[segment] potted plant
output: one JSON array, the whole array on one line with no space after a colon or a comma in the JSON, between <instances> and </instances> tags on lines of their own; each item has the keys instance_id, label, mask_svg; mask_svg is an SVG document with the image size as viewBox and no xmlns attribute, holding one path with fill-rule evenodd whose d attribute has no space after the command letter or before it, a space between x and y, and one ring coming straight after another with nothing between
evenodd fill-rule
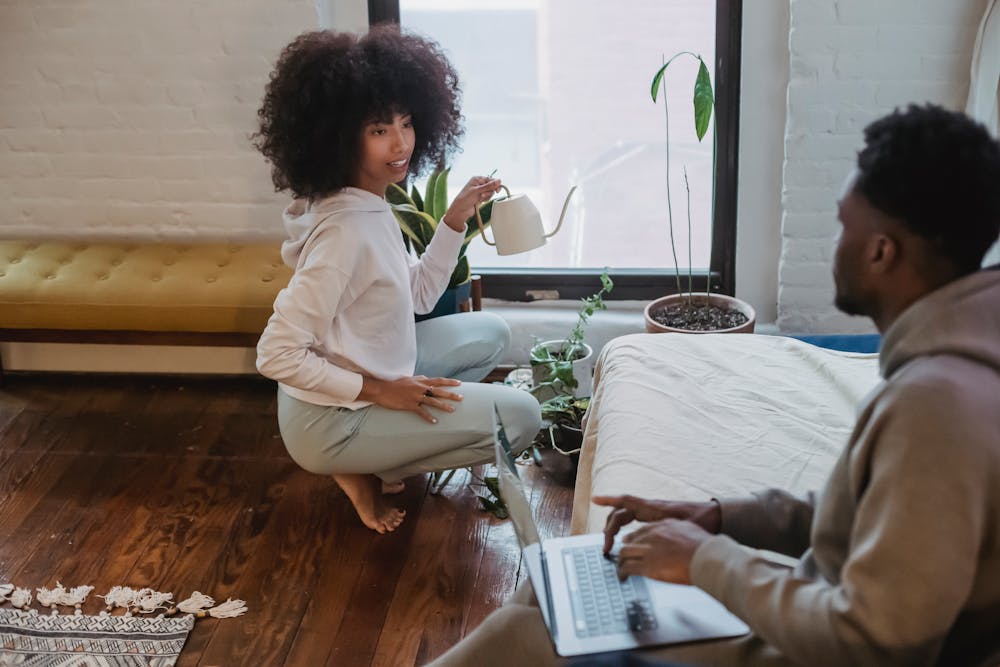
<instances>
[{"instance_id":1,"label":"potted plant","mask_svg":"<svg viewBox=\"0 0 1000 667\"><path fill-rule=\"evenodd\" d=\"M412 249L419 258L425 251L448 207L447 177L450 169L436 168L428 178L423 197L415 185L411 186L409 195L400 185L390 184L385 193L386 199L392 208L400 227L404 244L408 251ZM466 224L465 240L460 250L458 261L444 293L430 313L415 316L417 321L459 312L462 305L469 299L471 275L469 263L465 253L471 240L481 232L475 217L471 217ZM491 201L481 207L480 212L484 225L489 225L493 202Z\"/></svg>"},{"instance_id":2,"label":"potted plant","mask_svg":"<svg viewBox=\"0 0 1000 667\"><path fill-rule=\"evenodd\" d=\"M598 310L605 310L604 296L613 290L613 283L606 270L600 275L601 289L583 300L575 326L566 338L538 343L530 351L533 379L532 394L539 399L544 426L536 437L531 450L536 463L545 466L556 477L568 483L574 480L579 451L582 443L582 419L589 406L594 361L592 348L584 341L585 328L591 316ZM545 464L542 450L557 452L567 457L562 462Z\"/></svg>"},{"instance_id":3,"label":"potted plant","mask_svg":"<svg viewBox=\"0 0 1000 667\"><path fill-rule=\"evenodd\" d=\"M532 393L537 397L552 397L562 395L581 397L590 396L590 381L593 370L593 350L584 340L585 328L591 316L597 311L606 309L603 299L614 287L606 268L600 277L601 287L596 293L583 299L576 323L567 337L560 339L538 342L532 347L529 354L533 378Z\"/></svg>"},{"instance_id":4,"label":"potted plant","mask_svg":"<svg viewBox=\"0 0 1000 667\"><path fill-rule=\"evenodd\" d=\"M669 113L667 100L664 92L665 123L667 139L666 146L667 172L667 206L671 248L673 253L677 293L657 299L646 306L644 313L647 331L651 333L668 332L711 333L752 333L755 321L755 311L749 304L733 297L711 293L711 278L707 282L705 293L695 294L693 290L692 262L690 241L691 235L690 191L685 167L684 177L687 194L688 252L688 290L683 290L680 267L677 256L672 213L670 181L670 166ZM684 51L676 54L664 63L654 75L651 85L651 97L655 104L667 69L674 60L685 55L696 58L699 63L693 94L695 131L699 143L707 132L714 105L714 94L707 66L700 55ZM715 151L713 147L713 173L715 164Z\"/></svg>"}]
</instances>

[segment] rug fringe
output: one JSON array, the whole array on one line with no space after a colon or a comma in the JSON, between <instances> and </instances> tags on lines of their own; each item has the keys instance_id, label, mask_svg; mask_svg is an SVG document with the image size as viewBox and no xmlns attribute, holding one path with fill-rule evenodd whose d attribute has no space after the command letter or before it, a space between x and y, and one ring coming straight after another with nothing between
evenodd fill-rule
<instances>
[{"instance_id":1,"label":"rug fringe","mask_svg":"<svg viewBox=\"0 0 1000 667\"><path fill-rule=\"evenodd\" d=\"M126 609L124 616L135 614L150 614L161 610L160 616L171 616L179 612L198 618L230 618L240 616L248 611L245 601L230 598L217 606L213 598L195 590L191 596L175 605L173 601L173 594L169 592L160 592L150 588L135 589L127 586L114 586L104 595L94 596L105 600L105 609L99 615L108 616L116 609ZM40 587L36 589L35 599L39 604L52 610L52 615L58 615L58 606L74 607L76 615L81 615L83 606L94 587L85 585L67 588L57 580L55 588ZM28 589L20 588L11 583L0 584L0 604L7 602L17 609L28 610L32 602L32 592Z\"/></svg>"},{"instance_id":2,"label":"rug fringe","mask_svg":"<svg viewBox=\"0 0 1000 667\"><path fill-rule=\"evenodd\" d=\"M30 590L16 587L11 584L2 584L0 587L0 602L4 601L9 602L14 607L20 609L24 609L30 605L32 601L32 595Z\"/></svg>"},{"instance_id":3,"label":"rug fringe","mask_svg":"<svg viewBox=\"0 0 1000 667\"><path fill-rule=\"evenodd\" d=\"M217 606L210 609L205 613L210 616L216 618L227 618L236 617L246 613L247 609L246 604L243 600L234 600L230 598L225 602Z\"/></svg>"},{"instance_id":4,"label":"rug fringe","mask_svg":"<svg viewBox=\"0 0 1000 667\"><path fill-rule=\"evenodd\" d=\"M36 599L40 604L52 608L53 613L58 613L57 606L69 606L75 608L77 614L82 613L81 609L89 594L93 590L94 586L78 586L67 590L58 580L55 589L50 589L43 587L36 589Z\"/></svg>"},{"instance_id":5,"label":"rug fringe","mask_svg":"<svg viewBox=\"0 0 1000 667\"><path fill-rule=\"evenodd\" d=\"M209 607L211 607L216 604L213 598L198 591L194 591L189 598L178 603L176 607L167 611L168 615L171 615L177 611L193 614L197 614Z\"/></svg>"}]
</instances>

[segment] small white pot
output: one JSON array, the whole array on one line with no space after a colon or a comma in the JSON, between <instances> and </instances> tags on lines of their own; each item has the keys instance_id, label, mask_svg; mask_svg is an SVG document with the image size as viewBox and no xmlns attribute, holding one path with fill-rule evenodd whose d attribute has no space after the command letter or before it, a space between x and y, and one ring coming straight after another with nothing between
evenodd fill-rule
<instances>
[{"instance_id":1,"label":"small white pot","mask_svg":"<svg viewBox=\"0 0 1000 667\"><path fill-rule=\"evenodd\" d=\"M578 384L573 394L576 398L588 397L592 395L592 386L595 361L592 348L588 344L583 343L584 356L572 362L573 375ZM563 348L565 341L561 339L541 342L531 349L543 348L555 353ZM532 370L533 380L536 385L544 379L545 369L536 365ZM543 400L549 396L536 396Z\"/></svg>"}]
</instances>

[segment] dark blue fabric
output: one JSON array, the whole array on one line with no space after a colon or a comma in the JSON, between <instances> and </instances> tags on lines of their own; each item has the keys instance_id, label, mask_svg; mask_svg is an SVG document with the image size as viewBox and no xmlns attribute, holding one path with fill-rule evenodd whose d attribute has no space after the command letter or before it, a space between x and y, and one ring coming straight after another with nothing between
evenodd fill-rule
<instances>
[{"instance_id":1,"label":"dark blue fabric","mask_svg":"<svg viewBox=\"0 0 1000 667\"><path fill-rule=\"evenodd\" d=\"M788 337L797 339L817 346L841 351L863 353L874 353L879 351L880 334L823 334L821 335L794 335Z\"/></svg>"},{"instance_id":2,"label":"dark blue fabric","mask_svg":"<svg viewBox=\"0 0 1000 667\"><path fill-rule=\"evenodd\" d=\"M457 313L460 312L460 305L470 298L471 290L471 282L467 282L455 287L446 289L436 304L432 311L426 314L415 314L415 321L418 322L429 319Z\"/></svg>"}]
</instances>

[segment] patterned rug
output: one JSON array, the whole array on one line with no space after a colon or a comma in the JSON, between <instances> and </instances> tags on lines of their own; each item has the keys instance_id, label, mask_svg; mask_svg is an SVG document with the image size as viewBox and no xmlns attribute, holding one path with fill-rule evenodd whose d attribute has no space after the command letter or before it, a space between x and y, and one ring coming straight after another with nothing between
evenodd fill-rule
<instances>
[{"instance_id":1,"label":"patterned rug","mask_svg":"<svg viewBox=\"0 0 1000 667\"><path fill-rule=\"evenodd\" d=\"M195 621L193 616L170 617L100 616L64 614L57 615L41 614L36 610L23 611L16 609L0 608L0 667L169 667L174 665Z\"/></svg>"},{"instance_id":2,"label":"patterned rug","mask_svg":"<svg viewBox=\"0 0 1000 667\"><path fill-rule=\"evenodd\" d=\"M218 605L212 597L195 590L187 599L175 603L173 593L144 588L137 589L126 586L114 586L104 595L96 596L104 600L105 610L97 615L85 615L82 610L94 586L65 587L59 581L54 588L40 587L36 592L7 583L0 584L0 604L9 603L12 608L0 607L0 667L173 667L197 618L234 618L247 612L245 601L230 598ZM43 612L30 607L34 602L46 608ZM70 608L67 614L58 613L58 607Z\"/></svg>"}]
</instances>

